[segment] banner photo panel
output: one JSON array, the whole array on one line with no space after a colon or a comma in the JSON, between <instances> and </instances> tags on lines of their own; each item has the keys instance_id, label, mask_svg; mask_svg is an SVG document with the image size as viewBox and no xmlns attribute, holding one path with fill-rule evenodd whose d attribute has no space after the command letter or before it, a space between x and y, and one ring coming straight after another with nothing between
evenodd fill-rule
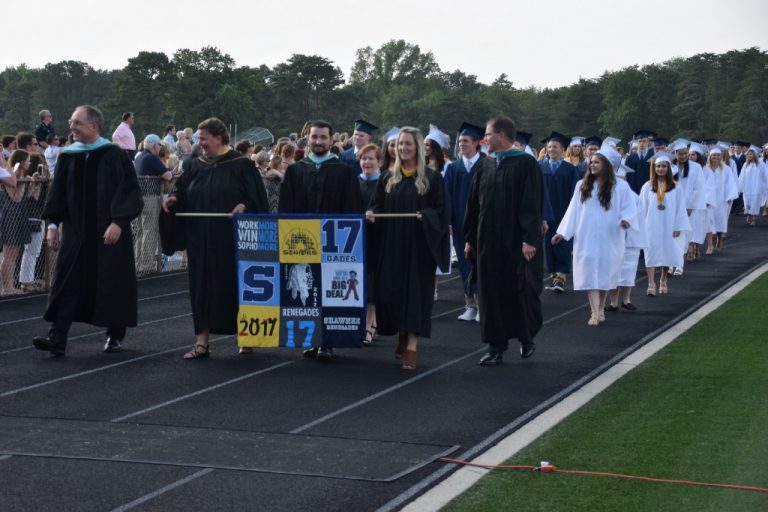
<instances>
[{"instance_id":1,"label":"banner photo panel","mask_svg":"<svg viewBox=\"0 0 768 512\"><path fill-rule=\"evenodd\" d=\"M308 348L324 345L331 347L360 347L365 336L366 290L364 217L360 215L245 215L236 215L234 225L234 240L238 262L238 345L244 347L263 347Z\"/></svg>"}]
</instances>

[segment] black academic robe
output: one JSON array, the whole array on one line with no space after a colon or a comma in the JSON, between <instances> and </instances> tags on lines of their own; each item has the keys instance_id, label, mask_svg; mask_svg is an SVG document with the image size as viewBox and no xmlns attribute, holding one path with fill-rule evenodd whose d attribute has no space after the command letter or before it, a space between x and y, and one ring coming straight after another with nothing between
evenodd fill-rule
<instances>
[{"instance_id":1,"label":"black academic robe","mask_svg":"<svg viewBox=\"0 0 768 512\"><path fill-rule=\"evenodd\" d=\"M641 158L637 152L632 154L626 159L625 164L628 167L632 168L635 172L627 174L627 181L633 191L639 195L643 185L650 179L650 160L654 155L654 150L648 150L644 158Z\"/></svg>"},{"instance_id":2,"label":"black academic robe","mask_svg":"<svg viewBox=\"0 0 768 512\"><path fill-rule=\"evenodd\" d=\"M175 233L162 229L163 238L183 233L183 246L187 248L189 285L195 334L205 329L214 334L236 334L238 302L237 291L238 285L232 220L228 218L215 218L193 217L175 221ZM270 213L265 190L259 171L248 158L235 151L231 151L214 162L202 157L192 160L178 181L172 195L177 199L172 212L230 213L240 202L246 207L246 213ZM169 215L161 215L167 221Z\"/></svg>"},{"instance_id":3,"label":"black academic robe","mask_svg":"<svg viewBox=\"0 0 768 512\"><path fill-rule=\"evenodd\" d=\"M309 158L305 158L288 167L281 185L278 209L279 213L359 213L363 211L363 207L358 176L356 172L337 158L333 158L317 165Z\"/></svg>"},{"instance_id":4,"label":"black academic robe","mask_svg":"<svg viewBox=\"0 0 768 512\"><path fill-rule=\"evenodd\" d=\"M377 331L386 336L404 332L412 332L421 337L431 337L431 315L433 302L435 271L438 266L445 272L449 267L449 245L448 216L443 178L440 174L427 169L429 188L426 194L418 195L414 177L404 178L387 194L386 186L392 175L388 172L380 179L370 209L375 213L422 213L422 220L411 218L381 218L376 220L381 238L380 258L374 273L376 285L375 295Z\"/></svg>"},{"instance_id":5,"label":"black academic robe","mask_svg":"<svg viewBox=\"0 0 768 512\"><path fill-rule=\"evenodd\" d=\"M376 263L380 252L378 229L380 227L375 224L366 223L366 263L369 276L373 276L373 271L376 267ZM362 211L363 213L369 209L372 200L375 194L381 176L374 180L366 180L359 176L362 201ZM369 299L372 301L372 291L374 287L370 279L367 286Z\"/></svg>"},{"instance_id":6,"label":"black academic robe","mask_svg":"<svg viewBox=\"0 0 768 512\"><path fill-rule=\"evenodd\" d=\"M141 192L133 165L124 151L115 145L109 144L87 153L63 153L59 156L54 181L41 217L61 227L61 244L56 264L56 270L44 319L53 321L65 283L73 269L79 265L82 270L81 294L73 320L103 327L122 327L135 326L137 322L137 289L131 221L139 215L143 207ZM103 236L111 222L121 227L121 236L115 245L104 245Z\"/></svg>"},{"instance_id":7,"label":"black academic robe","mask_svg":"<svg viewBox=\"0 0 768 512\"><path fill-rule=\"evenodd\" d=\"M476 259L479 303L482 314L480 324L481 340L504 351L508 338L518 338L523 344L531 343L543 324L540 297L543 286L543 259L541 227L544 197L541 171L534 157L518 151L511 151L501 160L491 157L487 158L477 170L469 195L464 223L464 240L472 245ZM522 256L522 242L536 247L536 256L527 263Z\"/></svg>"}]
</instances>

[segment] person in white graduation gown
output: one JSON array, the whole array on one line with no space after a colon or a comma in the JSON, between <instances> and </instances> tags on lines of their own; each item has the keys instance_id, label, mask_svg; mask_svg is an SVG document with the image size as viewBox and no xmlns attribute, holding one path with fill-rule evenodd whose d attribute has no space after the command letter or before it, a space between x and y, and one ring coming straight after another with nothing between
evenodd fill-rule
<instances>
[{"instance_id":1,"label":"person in white graduation gown","mask_svg":"<svg viewBox=\"0 0 768 512\"><path fill-rule=\"evenodd\" d=\"M686 242L687 251L685 257L685 261L693 261L695 253L695 246L699 243L703 243L704 234L701 232L701 241L693 241L694 212L706 211L706 180L702 166L696 162L689 160L689 150L687 141L680 140L674 143L670 148L674 153L675 157L673 161L672 171L679 188L684 196L686 209L692 229L687 233ZM683 265L674 268L673 276L683 276Z\"/></svg>"},{"instance_id":2,"label":"person in white graduation gown","mask_svg":"<svg viewBox=\"0 0 768 512\"><path fill-rule=\"evenodd\" d=\"M648 284L647 295L651 297L656 295L656 283L655 278L656 268L660 267L661 272L658 290L659 294L668 293L667 276L668 267L682 266L686 242L685 233L690 231L690 224L685 206L685 198L682 191L677 187L672 175L672 160L668 153L658 153L653 157L651 179L642 186L640 193L640 214L643 218L647 236L647 247L644 253Z\"/></svg>"},{"instance_id":3,"label":"person in white graduation gown","mask_svg":"<svg viewBox=\"0 0 768 512\"><path fill-rule=\"evenodd\" d=\"M609 291L610 304L605 306L604 311L615 312L621 308L630 311L636 311L637 307L631 300L631 294L636 282L637 270L639 262L640 252L647 247L646 233L643 224L643 217L639 215L640 205L640 197L632 190L632 194L638 213L636 220L629 229L625 231L625 249L617 287ZM627 173L634 173L634 169L628 167L622 162L616 174L620 180L626 180Z\"/></svg>"},{"instance_id":4,"label":"person in white graduation gown","mask_svg":"<svg viewBox=\"0 0 768 512\"><path fill-rule=\"evenodd\" d=\"M702 143L691 142L688 152L688 160L691 164L696 162L702 170L702 184L700 200L704 208L694 208L690 214L689 218L691 225L691 237L689 245L689 249L690 261L695 261L700 258L700 253L699 246L705 242L709 225L710 205L714 204L714 193L712 181L712 173L704 170L706 163L707 148ZM696 200L693 204L697 204Z\"/></svg>"},{"instance_id":5,"label":"person in white graduation gown","mask_svg":"<svg viewBox=\"0 0 768 512\"><path fill-rule=\"evenodd\" d=\"M723 249L724 235L728 229L728 219L732 203L738 196L736 181L729 165L723 162L723 150L715 146L710 149L705 170L711 172L710 183L712 190L712 196L709 208L709 222L707 238L707 249L706 254L713 254L713 235L716 235L715 247L719 250Z\"/></svg>"},{"instance_id":6,"label":"person in white graduation gown","mask_svg":"<svg viewBox=\"0 0 768 512\"><path fill-rule=\"evenodd\" d=\"M587 290L591 311L588 325L596 326L605 321L604 308L607 291L617 287L625 250L625 231L636 222L637 210L632 191L626 181L617 179L613 168L620 166L621 156L614 150L605 147L593 155L589 163L589 168L583 179L578 181L569 205L551 242L553 246L563 240L574 239L573 254L573 280L574 290Z\"/></svg>"},{"instance_id":7,"label":"person in white graduation gown","mask_svg":"<svg viewBox=\"0 0 768 512\"><path fill-rule=\"evenodd\" d=\"M737 191L743 195L744 207L744 211L747 223L753 226L756 226L756 216L760 215L761 208L764 203L765 194L768 189L768 177L765 164L758 159L762 151L755 146L751 146L746 152L745 162L743 166L737 182Z\"/></svg>"}]
</instances>

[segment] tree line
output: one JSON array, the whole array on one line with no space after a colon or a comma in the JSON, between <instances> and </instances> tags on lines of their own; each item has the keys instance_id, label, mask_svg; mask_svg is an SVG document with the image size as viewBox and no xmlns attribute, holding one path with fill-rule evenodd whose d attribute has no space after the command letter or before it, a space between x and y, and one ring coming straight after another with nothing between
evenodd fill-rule
<instances>
[{"instance_id":1,"label":"tree line","mask_svg":"<svg viewBox=\"0 0 768 512\"><path fill-rule=\"evenodd\" d=\"M64 61L33 69L23 64L7 68L0 73L0 133L10 134L35 128L41 108L53 111L56 130L66 134L66 118L77 104L95 104L105 113L107 137L127 110L135 113L137 138L151 132L161 133L165 125L192 126L213 115L242 130L256 126L266 127L278 136L299 130L307 119L326 118L340 131L352 131L352 120L362 117L385 129L393 125L427 126L430 122L451 134L466 120L481 125L491 116L504 113L515 120L519 128L533 133L537 140L553 130L576 135L613 135L626 142L634 131L642 127L668 137L740 139L759 144L768 140L768 53L752 48L719 54L705 53L641 67L631 66L559 88L516 88L511 78L504 73L488 85L459 70L443 72L433 54L403 40L393 40L376 49L359 48L348 78L330 59L317 55L296 54L274 67L237 66L232 57L211 46L199 50L180 49L170 57L160 52L140 52L120 70L98 70L81 61Z\"/></svg>"}]
</instances>

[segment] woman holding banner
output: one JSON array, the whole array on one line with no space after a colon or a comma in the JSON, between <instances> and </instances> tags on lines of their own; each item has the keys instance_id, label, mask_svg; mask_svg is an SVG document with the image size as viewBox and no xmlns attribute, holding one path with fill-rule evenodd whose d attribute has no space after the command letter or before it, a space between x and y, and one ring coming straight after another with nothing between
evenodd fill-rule
<instances>
[{"instance_id":1,"label":"woman holding banner","mask_svg":"<svg viewBox=\"0 0 768 512\"><path fill-rule=\"evenodd\" d=\"M188 256L189 284L196 341L192 350L184 354L183 358L189 360L209 357L209 334L236 334L238 303L232 220L228 218L198 216L174 221L170 230L161 220L164 254L186 248ZM199 124L199 144L204 154L193 161L176 183L176 188L162 204L165 214L189 212L207 214L268 213L269 209L263 183L250 160L229 147L229 134L223 122L216 118L210 118Z\"/></svg>"},{"instance_id":2,"label":"woman holding banner","mask_svg":"<svg viewBox=\"0 0 768 512\"><path fill-rule=\"evenodd\" d=\"M403 360L402 369L415 370L418 337L430 337L435 271L437 266L444 270L449 268L449 244L448 221L443 180L440 174L425 166L424 142L419 129L404 126L397 137L397 153L394 170L381 176L366 216L369 222L375 222L378 214L383 214L379 231L381 250L375 272L375 291L376 315L378 332L383 335L399 334L395 357Z\"/></svg>"}]
</instances>

